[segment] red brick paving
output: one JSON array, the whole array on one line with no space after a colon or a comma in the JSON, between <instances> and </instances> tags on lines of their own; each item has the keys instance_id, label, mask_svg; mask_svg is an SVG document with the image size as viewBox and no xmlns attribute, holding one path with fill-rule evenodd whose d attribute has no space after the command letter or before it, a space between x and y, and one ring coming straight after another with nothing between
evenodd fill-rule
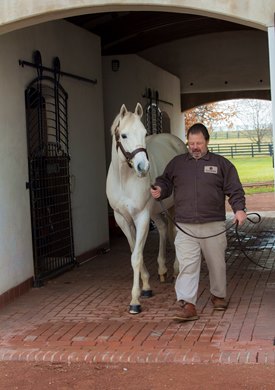
<instances>
[{"instance_id":1,"label":"red brick paving","mask_svg":"<svg viewBox=\"0 0 275 390\"><path fill-rule=\"evenodd\" d=\"M176 306L173 281L160 284L157 277L156 253L158 237L155 231L151 232L145 249L145 261L151 275L151 283L154 293L152 298L142 300L142 312L135 316L128 314L132 281L132 274L129 249L124 237L118 237L111 242L111 251L50 281L43 288L33 289L0 310L0 360L52 361L119 362L140 362L157 363L166 362L189 363L254 363L275 364L275 358L275 308L274 304L275 282L274 264L275 260L275 213L265 213L261 210L275 211L274 194L264 194L255 201L248 197L248 211L260 211L264 217L259 225L245 224L240 233L250 256L265 269L250 262L238 249L233 230L228 233L227 267L229 308L224 312L214 312L209 297L209 284L206 265L202 265L198 304L199 320L194 322L176 323L170 319ZM172 263L173 251L169 250L169 275L172 276Z\"/></svg>"}]
</instances>

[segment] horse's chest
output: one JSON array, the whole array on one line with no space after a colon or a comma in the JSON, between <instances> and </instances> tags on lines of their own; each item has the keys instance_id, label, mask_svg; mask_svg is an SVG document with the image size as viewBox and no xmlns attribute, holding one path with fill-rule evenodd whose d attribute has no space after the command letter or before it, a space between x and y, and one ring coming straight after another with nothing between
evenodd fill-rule
<instances>
[{"instance_id":1,"label":"horse's chest","mask_svg":"<svg viewBox=\"0 0 275 390\"><path fill-rule=\"evenodd\" d=\"M145 194L138 191L137 189L133 188L132 191L117 191L116 201L113 204L115 210L124 215L125 211L128 215L128 213L133 216L137 214L147 206L150 198L149 195L145 196Z\"/></svg>"},{"instance_id":2,"label":"horse's chest","mask_svg":"<svg viewBox=\"0 0 275 390\"><path fill-rule=\"evenodd\" d=\"M147 202L147 199L143 197L144 198L139 198L138 196L134 197L125 195L122 194L119 200L121 207L125 207L129 213L133 214L137 212L144 208Z\"/></svg>"},{"instance_id":3,"label":"horse's chest","mask_svg":"<svg viewBox=\"0 0 275 390\"><path fill-rule=\"evenodd\" d=\"M152 198L150 192L150 188L148 178L138 178L134 175L124 177L121 173L118 177L113 170L110 170L107 181L107 194L109 202L112 208L116 211L123 215L129 214L133 217L146 210L148 211L148 207L150 208Z\"/></svg>"}]
</instances>

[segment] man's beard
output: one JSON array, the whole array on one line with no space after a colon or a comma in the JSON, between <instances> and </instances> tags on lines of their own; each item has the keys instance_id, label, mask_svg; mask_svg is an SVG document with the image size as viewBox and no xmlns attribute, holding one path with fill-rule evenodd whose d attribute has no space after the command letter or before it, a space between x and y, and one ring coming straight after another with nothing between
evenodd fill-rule
<instances>
[{"instance_id":1,"label":"man's beard","mask_svg":"<svg viewBox=\"0 0 275 390\"><path fill-rule=\"evenodd\" d=\"M203 152L200 150L196 149L192 151L191 149L190 154L191 154L193 158L198 159L204 156L207 152L208 151Z\"/></svg>"},{"instance_id":2,"label":"man's beard","mask_svg":"<svg viewBox=\"0 0 275 390\"><path fill-rule=\"evenodd\" d=\"M199 150L195 150L191 151L191 154L193 158L200 158L202 156L202 152Z\"/></svg>"}]
</instances>

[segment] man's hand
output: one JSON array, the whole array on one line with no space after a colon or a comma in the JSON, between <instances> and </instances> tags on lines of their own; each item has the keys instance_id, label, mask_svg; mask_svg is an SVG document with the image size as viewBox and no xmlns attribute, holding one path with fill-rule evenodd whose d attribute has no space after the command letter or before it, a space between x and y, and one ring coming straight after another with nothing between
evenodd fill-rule
<instances>
[{"instance_id":1,"label":"man's hand","mask_svg":"<svg viewBox=\"0 0 275 390\"><path fill-rule=\"evenodd\" d=\"M150 191L152 196L154 199L158 199L161 195L161 188L158 186L151 186L151 187Z\"/></svg>"},{"instance_id":2,"label":"man's hand","mask_svg":"<svg viewBox=\"0 0 275 390\"><path fill-rule=\"evenodd\" d=\"M242 210L238 210L235 214L234 221L235 224L238 220L238 224L241 225L242 225L245 220L246 220L247 216L246 212Z\"/></svg>"}]
</instances>

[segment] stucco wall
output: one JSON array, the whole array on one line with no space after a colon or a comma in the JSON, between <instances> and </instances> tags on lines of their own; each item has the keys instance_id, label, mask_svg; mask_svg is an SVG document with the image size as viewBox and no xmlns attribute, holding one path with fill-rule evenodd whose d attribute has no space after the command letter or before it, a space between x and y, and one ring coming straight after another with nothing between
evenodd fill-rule
<instances>
[{"instance_id":1,"label":"stucco wall","mask_svg":"<svg viewBox=\"0 0 275 390\"><path fill-rule=\"evenodd\" d=\"M169 103L159 102L160 109L169 115L171 122L171 133L183 139L184 137L184 121L181 113L180 102L180 82L177 77L169 73L136 55L130 55L126 56L111 56L103 57L102 61L103 77L104 103L105 131L107 156L107 164L110 160L111 150L111 142L110 127L122 104L126 104L128 111L134 111L138 101L144 108L149 101L143 96L148 88L159 93L159 99ZM117 72L112 71L112 59L119 60L120 67Z\"/></svg>"},{"instance_id":2,"label":"stucco wall","mask_svg":"<svg viewBox=\"0 0 275 390\"><path fill-rule=\"evenodd\" d=\"M60 82L69 94L68 107L71 162L71 174L75 177L72 196L73 223L76 255L80 254L108 241L107 204L105 193L105 155L102 98L100 43L98 38L89 33L63 21L56 21L0 36L0 70L1 78L0 101L0 133L1 137L0 150L1 161L0 172L0 294L24 281L33 275L33 262L29 194L24 184L28 181L28 172L24 92L27 85L36 75L36 70L27 67L21 68L18 64L18 59L31 60L33 50L40 50L44 66L51 67L53 57L59 56L62 70L98 80L98 84L94 85L63 77Z\"/></svg>"}]
</instances>

